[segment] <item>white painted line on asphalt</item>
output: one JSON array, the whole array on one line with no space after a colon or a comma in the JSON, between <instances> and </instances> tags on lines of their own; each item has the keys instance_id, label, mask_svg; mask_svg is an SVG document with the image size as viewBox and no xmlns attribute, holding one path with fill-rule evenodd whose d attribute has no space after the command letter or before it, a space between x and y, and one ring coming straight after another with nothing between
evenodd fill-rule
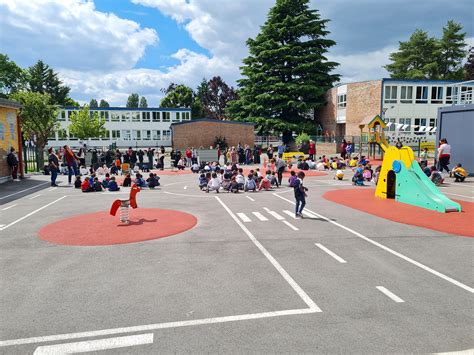
<instances>
[{"instance_id":1,"label":"white painted line on asphalt","mask_svg":"<svg viewBox=\"0 0 474 355\"><path fill-rule=\"evenodd\" d=\"M149 334L144 334L129 336L119 337L104 339L85 341L81 342L60 344L44 346L40 346L35 350L34 355L70 354L97 351L120 348L149 344L153 344L153 333L147 333Z\"/></svg>"},{"instance_id":2,"label":"white painted line on asphalt","mask_svg":"<svg viewBox=\"0 0 474 355\"><path fill-rule=\"evenodd\" d=\"M282 221L282 220L286 219L274 211L269 210L268 208L264 207L264 210L278 220Z\"/></svg>"},{"instance_id":3,"label":"white painted line on asphalt","mask_svg":"<svg viewBox=\"0 0 474 355\"><path fill-rule=\"evenodd\" d=\"M245 197L253 202L255 202L255 200L249 196L247 196Z\"/></svg>"},{"instance_id":4,"label":"white painted line on asphalt","mask_svg":"<svg viewBox=\"0 0 474 355\"><path fill-rule=\"evenodd\" d=\"M33 196L28 199L32 200L36 198L41 196L41 194L40 194Z\"/></svg>"},{"instance_id":5,"label":"white painted line on asphalt","mask_svg":"<svg viewBox=\"0 0 474 355\"><path fill-rule=\"evenodd\" d=\"M390 253L420 268L465 290L471 293L474 293L474 288L468 286L425 265L404 255L400 253L361 234L353 230L352 229L334 221L315 212L310 210L307 210L322 219L337 226L362 239ZM292 204L296 203L278 195L274 193L275 196L288 202Z\"/></svg>"},{"instance_id":6,"label":"white painted line on asphalt","mask_svg":"<svg viewBox=\"0 0 474 355\"><path fill-rule=\"evenodd\" d=\"M397 303L401 303L406 302L403 300L399 297L384 287L382 286L376 286L376 287L379 291L383 293Z\"/></svg>"},{"instance_id":7,"label":"white painted line on asphalt","mask_svg":"<svg viewBox=\"0 0 474 355\"><path fill-rule=\"evenodd\" d=\"M0 224L0 229L4 226L6 226L4 224Z\"/></svg>"},{"instance_id":8,"label":"white painted line on asphalt","mask_svg":"<svg viewBox=\"0 0 474 355\"><path fill-rule=\"evenodd\" d=\"M310 308L286 310L260 313L248 314L210 318L172 322L151 324L127 327L72 333L16 339L0 341L0 347L12 346L39 343L68 340L73 339L104 336L119 334L139 332L150 331L191 326L204 325L222 323L248 320L286 316L295 315L310 314L322 311L317 306L314 308Z\"/></svg>"},{"instance_id":9,"label":"white painted line on asphalt","mask_svg":"<svg viewBox=\"0 0 474 355\"><path fill-rule=\"evenodd\" d=\"M291 224L291 223L285 220L282 221L282 222L293 230L296 231L300 230L299 229Z\"/></svg>"},{"instance_id":10,"label":"white painted line on asphalt","mask_svg":"<svg viewBox=\"0 0 474 355\"><path fill-rule=\"evenodd\" d=\"M174 193L166 191L163 192L166 194L178 196L190 197L203 198L211 198L214 196L208 196L208 194L204 195L196 195L186 194Z\"/></svg>"},{"instance_id":11,"label":"white painted line on asphalt","mask_svg":"<svg viewBox=\"0 0 474 355\"><path fill-rule=\"evenodd\" d=\"M259 212L251 212L261 221L269 221L267 220L269 219L264 216Z\"/></svg>"},{"instance_id":12,"label":"white painted line on asphalt","mask_svg":"<svg viewBox=\"0 0 474 355\"><path fill-rule=\"evenodd\" d=\"M14 221L7 225L0 228L0 231L2 231L23 220L40 211L63 199L67 196L62 196L54 201L45 205L44 206L37 209L18 219Z\"/></svg>"},{"instance_id":13,"label":"white painted line on asphalt","mask_svg":"<svg viewBox=\"0 0 474 355\"><path fill-rule=\"evenodd\" d=\"M444 194L455 196L460 197L472 199L474 199L474 196L470 196L457 194L446 192Z\"/></svg>"},{"instance_id":14,"label":"white painted line on asphalt","mask_svg":"<svg viewBox=\"0 0 474 355\"><path fill-rule=\"evenodd\" d=\"M11 205L2 209L2 211L4 211L14 207L18 205L16 204L12 204L14 205Z\"/></svg>"},{"instance_id":15,"label":"white painted line on asphalt","mask_svg":"<svg viewBox=\"0 0 474 355\"><path fill-rule=\"evenodd\" d=\"M315 243L316 246L325 252L329 255L331 256L339 262L342 263L347 263L345 260L330 250L321 244L319 243Z\"/></svg>"},{"instance_id":16,"label":"white painted line on asphalt","mask_svg":"<svg viewBox=\"0 0 474 355\"><path fill-rule=\"evenodd\" d=\"M310 218L316 219L319 218L315 215L308 212L304 210L303 210L302 214Z\"/></svg>"},{"instance_id":17,"label":"white painted line on asphalt","mask_svg":"<svg viewBox=\"0 0 474 355\"><path fill-rule=\"evenodd\" d=\"M0 197L0 200L10 197L23 192L28 191L30 190L46 184L50 184L50 182L45 182L31 187L23 190L18 191L14 193L4 196Z\"/></svg>"},{"instance_id":18,"label":"white painted line on asphalt","mask_svg":"<svg viewBox=\"0 0 474 355\"><path fill-rule=\"evenodd\" d=\"M237 214L242 221L247 223L252 221L251 220L251 219L244 214L246 213L237 213Z\"/></svg>"},{"instance_id":19,"label":"white painted line on asphalt","mask_svg":"<svg viewBox=\"0 0 474 355\"><path fill-rule=\"evenodd\" d=\"M294 219L297 219L297 216L296 218L295 213L288 210L283 210L283 212L289 216Z\"/></svg>"},{"instance_id":20,"label":"white painted line on asphalt","mask_svg":"<svg viewBox=\"0 0 474 355\"><path fill-rule=\"evenodd\" d=\"M323 312L315 303L278 262L267 250L255 237L245 226L230 209L220 198L216 196L217 201L221 204L228 213L244 232L255 245L277 270L281 275L308 306L308 307L316 312Z\"/></svg>"},{"instance_id":21,"label":"white painted line on asphalt","mask_svg":"<svg viewBox=\"0 0 474 355\"><path fill-rule=\"evenodd\" d=\"M49 192L53 191L57 189L57 187L53 187L49 189L48 188L48 192Z\"/></svg>"},{"instance_id":22,"label":"white painted line on asphalt","mask_svg":"<svg viewBox=\"0 0 474 355\"><path fill-rule=\"evenodd\" d=\"M188 186L184 186L183 189L186 190L187 190Z\"/></svg>"}]
</instances>

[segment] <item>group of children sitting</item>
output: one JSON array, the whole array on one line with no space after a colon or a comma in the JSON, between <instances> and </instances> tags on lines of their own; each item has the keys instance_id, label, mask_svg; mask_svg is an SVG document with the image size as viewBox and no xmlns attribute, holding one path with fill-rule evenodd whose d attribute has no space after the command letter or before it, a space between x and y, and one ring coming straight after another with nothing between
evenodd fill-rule
<instances>
[{"instance_id":1,"label":"group of children sitting","mask_svg":"<svg viewBox=\"0 0 474 355\"><path fill-rule=\"evenodd\" d=\"M74 184L75 188L79 189L83 192L99 192L107 190L111 192L119 191L120 189L115 176L110 176L110 173L106 173L103 179L101 181L94 173L82 180L80 175L77 176ZM130 187L134 183L141 188L148 188L153 189L156 187L160 186L160 177L153 173L150 173L148 178L145 180L143 176L138 172L133 180L130 174L127 174L122 184L123 187Z\"/></svg>"},{"instance_id":2,"label":"group of children sitting","mask_svg":"<svg viewBox=\"0 0 474 355\"><path fill-rule=\"evenodd\" d=\"M216 171L202 171L198 180L198 186L200 190L208 192L213 191L217 193L221 190L229 192L237 193L240 191L250 191L271 190L274 186L279 187L278 180L274 171L267 170L263 176L258 168L249 171L249 173L245 178L242 168L237 168L235 169L220 169Z\"/></svg>"}]
</instances>

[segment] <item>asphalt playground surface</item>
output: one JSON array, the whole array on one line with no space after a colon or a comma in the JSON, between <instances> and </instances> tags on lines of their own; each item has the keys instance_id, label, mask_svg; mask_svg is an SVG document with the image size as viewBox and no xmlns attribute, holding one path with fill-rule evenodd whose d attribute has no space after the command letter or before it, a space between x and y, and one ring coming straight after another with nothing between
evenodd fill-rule
<instances>
[{"instance_id":1,"label":"asphalt playground surface","mask_svg":"<svg viewBox=\"0 0 474 355\"><path fill-rule=\"evenodd\" d=\"M88 351L99 354L211 353L434 353L472 350L474 346L473 327L474 306L473 239L391 221L326 200L321 196L327 191L353 188L349 181L336 182L331 173L327 176L308 177L304 183L309 188L305 219L294 219L293 191L284 186L269 192L228 194L199 192L196 174L162 175L160 189L141 191L138 195L139 209L130 211L131 221L140 209L176 210L194 216L198 222L182 233L142 242L105 245L63 245L39 239L39 231L58 221L81 215L91 216L78 219L75 226L64 231L64 237L86 235L86 240L103 238L119 232L109 223L101 223L100 212L107 211L114 200L129 196L126 188L120 193L83 193L68 186L66 177L59 177L60 187L50 188L48 176L33 176L24 181L0 184L0 354L37 354ZM461 185L448 182L442 190L448 197L474 203L474 183L470 179ZM159 230L169 223L179 224L184 214L145 220L146 228Z\"/></svg>"}]
</instances>

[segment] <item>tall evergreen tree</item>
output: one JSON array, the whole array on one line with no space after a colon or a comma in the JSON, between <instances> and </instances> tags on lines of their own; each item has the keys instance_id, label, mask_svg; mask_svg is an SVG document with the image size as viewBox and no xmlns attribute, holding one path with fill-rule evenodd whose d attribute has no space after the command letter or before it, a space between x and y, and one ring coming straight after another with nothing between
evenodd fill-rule
<instances>
[{"instance_id":1,"label":"tall evergreen tree","mask_svg":"<svg viewBox=\"0 0 474 355\"><path fill-rule=\"evenodd\" d=\"M69 87L63 85L62 81L58 78L58 74L56 73L47 65L42 61L40 60L28 69L29 78L28 78L29 90L33 92L46 93L50 95L53 104L64 105L67 103L68 95L70 91Z\"/></svg>"},{"instance_id":2,"label":"tall evergreen tree","mask_svg":"<svg viewBox=\"0 0 474 355\"><path fill-rule=\"evenodd\" d=\"M308 118L307 111L324 105L324 93L339 79L338 75L331 74L338 64L327 60L325 55L330 47L335 46L335 41L326 38L329 33L326 29L328 20L321 18L318 11L309 8L309 0L277 0L275 5L269 12L267 19L256 38L247 40L250 56L243 60L244 65L241 69L243 79L239 80L239 99L231 102L229 112L236 119L254 121L260 131L282 131L285 143L291 140L291 132L306 130L315 125Z\"/></svg>"},{"instance_id":3,"label":"tall evergreen tree","mask_svg":"<svg viewBox=\"0 0 474 355\"><path fill-rule=\"evenodd\" d=\"M427 32L417 28L408 41L404 42L399 42L399 51L390 54L390 59L392 63L385 66L385 69L390 73L392 78L405 79L428 79L435 78L438 70L438 66L436 61L437 41L434 37L429 37Z\"/></svg>"},{"instance_id":4,"label":"tall evergreen tree","mask_svg":"<svg viewBox=\"0 0 474 355\"><path fill-rule=\"evenodd\" d=\"M102 99L101 98L99 105L99 107L103 108L107 108L111 106L109 104L106 100Z\"/></svg>"},{"instance_id":5,"label":"tall evergreen tree","mask_svg":"<svg viewBox=\"0 0 474 355\"><path fill-rule=\"evenodd\" d=\"M97 108L98 106L97 100L93 98L93 99L90 100L90 102L89 107L92 108Z\"/></svg>"},{"instance_id":6,"label":"tall evergreen tree","mask_svg":"<svg viewBox=\"0 0 474 355\"><path fill-rule=\"evenodd\" d=\"M467 80L474 80L474 47L471 47L469 51L469 53L467 61L465 65L464 66L464 79Z\"/></svg>"},{"instance_id":7,"label":"tall evergreen tree","mask_svg":"<svg viewBox=\"0 0 474 355\"><path fill-rule=\"evenodd\" d=\"M138 108L139 106L139 96L137 93L133 93L129 95L126 106L128 108Z\"/></svg>"},{"instance_id":8,"label":"tall evergreen tree","mask_svg":"<svg viewBox=\"0 0 474 355\"><path fill-rule=\"evenodd\" d=\"M466 33L461 33L462 25L451 20L449 20L447 24L443 29L443 34L438 43L438 47L437 58L439 79L448 79L455 80L463 78L463 68L462 63L465 57L467 44L465 40Z\"/></svg>"},{"instance_id":9,"label":"tall evergreen tree","mask_svg":"<svg viewBox=\"0 0 474 355\"><path fill-rule=\"evenodd\" d=\"M148 108L148 106L146 98L142 96L140 99L139 106L141 108Z\"/></svg>"}]
</instances>

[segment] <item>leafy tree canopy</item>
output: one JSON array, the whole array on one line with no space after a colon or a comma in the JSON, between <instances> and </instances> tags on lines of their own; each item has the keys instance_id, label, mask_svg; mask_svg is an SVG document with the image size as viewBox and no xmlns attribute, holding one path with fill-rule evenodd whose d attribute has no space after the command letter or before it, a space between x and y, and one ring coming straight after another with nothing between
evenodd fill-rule
<instances>
[{"instance_id":1,"label":"leafy tree canopy","mask_svg":"<svg viewBox=\"0 0 474 355\"><path fill-rule=\"evenodd\" d=\"M40 60L28 69L28 79L29 91L49 94L53 103L59 105L64 105L67 101L70 90L70 88L63 85L62 81L58 78L58 74L56 73L47 65L42 61Z\"/></svg>"},{"instance_id":2,"label":"leafy tree canopy","mask_svg":"<svg viewBox=\"0 0 474 355\"><path fill-rule=\"evenodd\" d=\"M0 96L5 97L13 93L17 92L26 88L27 77L27 73L14 62L10 60L8 56L4 54L0 54Z\"/></svg>"},{"instance_id":3,"label":"leafy tree canopy","mask_svg":"<svg viewBox=\"0 0 474 355\"><path fill-rule=\"evenodd\" d=\"M471 47L469 53L467 61L464 67L465 76L464 77L465 80L474 80L474 47Z\"/></svg>"},{"instance_id":4,"label":"leafy tree canopy","mask_svg":"<svg viewBox=\"0 0 474 355\"><path fill-rule=\"evenodd\" d=\"M146 98L142 96L140 99L139 106L141 108L148 108L148 104Z\"/></svg>"},{"instance_id":5,"label":"leafy tree canopy","mask_svg":"<svg viewBox=\"0 0 474 355\"><path fill-rule=\"evenodd\" d=\"M91 99L90 102L89 107L92 108L96 108L98 107L98 103L96 99Z\"/></svg>"},{"instance_id":6,"label":"leafy tree canopy","mask_svg":"<svg viewBox=\"0 0 474 355\"><path fill-rule=\"evenodd\" d=\"M71 122L69 128L69 132L79 139L83 140L91 138L97 138L101 136L105 136L107 132L105 128L105 120L101 119L100 118L97 112L91 113L88 105L84 105L84 107L79 110L75 110L72 114L70 118Z\"/></svg>"},{"instance_id":7,"label":"leafy tree canopy","mask_svg":"<svg viewBox=\"0 0 474 355\"><path fill-rule=\"evenodd\" d=\"M58 114L59 110L58 106L53 103L49 94L22 91L12 94L11 98L21 103L22 107L20 111L22 122L22 126L24 137L36 143L34 144L42 150L46 145L50 136L51 136L58 126Z\"/></svg>"},{"instance_id":8,"label":"leafy tree canopy","mask_svg":"<svg viewBox=\"0 0 474 355\"><path fill-rule=\"evenodd\" d=\"M334 41L327 38L329 33L326 29L328 20L322 19L318 11L309 8L309 0L277 0L275 6L270 9L267 19L256 38L247 40L250 56L243 60L244 66L240 68L243 78L238 81L239 88L238 93L240 98L230 103L229 112L234 119L256 122L257 129L261 132L277 131L284 133L284 142L291 140L291 131L301 131L304 126L314 126L308 111L324 105L324 94L340 77L332 73L339 64L327 60L326 55L329 48L335 45Z\"/></svg>"},{"instance_id":9,"label":"leafy tree canopy","mask_svg":"<svg viewBox=\"0 0 474 355\"><path fill-rule=\"evenodd\" d=\"M228 106L229 102L237 99L237 95L234 89L226 84L224 80L220 76L216 76L209 80L206 86L201 88L206 90L202 92L202 109L206 115L210 118L222 120L226 118L226 110Z\"/></svg>"},{"instance_id":10,"label":"leafy tree canopy","mask_svg":"<svg viewBox=\"0 0 474 355\"><path fill-rule=\"evenodd\" d=\"M138 108L139 106L139 95L136 93L131 93L133 94L129 95L126 106L128 108Z\"/></svg>"},{"instance_id":11,"label":"leafy tree canopy","mask_svg":"<svg viewBox=\"0 0 474 355\"><path fill-rule=\"evenodd\" d=\"M106 100L102 99L101 98L99 105L99 107L103 108L107 108L111 106L109 104Z\"/></svg>"}]
</instances>

